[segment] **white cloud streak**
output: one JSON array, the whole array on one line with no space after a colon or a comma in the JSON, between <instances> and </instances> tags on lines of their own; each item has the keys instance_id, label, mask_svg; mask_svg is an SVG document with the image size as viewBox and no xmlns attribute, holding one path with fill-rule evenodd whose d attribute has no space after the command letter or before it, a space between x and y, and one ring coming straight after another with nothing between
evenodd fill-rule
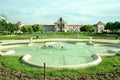
<instances>
[{"instance_id":1,"label":"white cloud streak","mask_svg":"<svg viewBox=\"0 0 120 80\"><path fill-rule=\"evenodd\" d=\"M113 20L119 20L120 22L120 0L86 0L1 0L0 7L0 11L6 14L7 14L8 18L10 18L9 20L13 22L22 21L23 23L30 24L36 23L47 24L52 24L60 17L62 17L70 23L72 24L76 23L80 24L81 23L94 23L100 19L97 17L101 17L102 21L106 21L105 22L109 21L109 19L105 19L104 17L110 17L114 18ZM117 17L119 17L119 18L115 18ZM103 20L102 18L103 16Z\"/></svg>"}]
</instances>

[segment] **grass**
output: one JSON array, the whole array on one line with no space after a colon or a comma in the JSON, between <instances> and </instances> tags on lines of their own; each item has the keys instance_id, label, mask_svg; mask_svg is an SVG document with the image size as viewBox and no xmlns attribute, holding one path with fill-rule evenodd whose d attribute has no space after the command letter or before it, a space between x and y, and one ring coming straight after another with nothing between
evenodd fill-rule
<instances>
[{"instance_id":1,"label":"grass","mask_svg":"<svg viewBox=\"0 0 120 80\"><path fill-rule=\"evenodd\" d=\"M112 71L119 68L120 66L120 62L119 64L120 60L120 56L110 56L108 57L103 57L103 61L98 65L82 69L63 69L59 70L55 69L47 69L47 73L46 71L47 76L72 76L77 75L88 74L103 73ZM21 64L20 57L14 56L1 56L0 59L4 61L2 62L3 66L4 66L13 70L24 73L31 75L43 75L43 68L38 68L29 66L22 63Z\"/></svg>"},{"instance_id":2,"label":"grass","mask_svg":"<svg viewBox=\"0 0 120 80\"><path fill-rule=\"evenodd\" d=\"M115 39L115 36L107 36L104 34L97 34L93 33L89 34L83 34L71 33L67 32L69 33L61 32L56 32L58 33L53 33L39 34L35 33L37 34L22 34L8 35L1 35L0 33L0 40L14 40L25 39L29 39L30 37L35 38L38 36L39 39L52 38L79 38L77 39L81 38L79 39L85 39L91 37L93 37L95 39ZM120 40L120 37L119 38Z\"/></svg>"},{"instance_id":3,"label":"grass","mask_svg":"<svg viewBox=\"0 0 120 80\"><path fill-rule=\"evenodd\" d=\"M112 71L120 67L120 56L112 56L110 57L103 57L103 61L98 65L87 68L81 69L69 69L71 70L67 69L58 70L52 69L47 69L47 76L72 76L76 75L89 74L101 73L108 72ZM89 38L91 36L94 38L109 39L114 39L114 35L113 37L109 37L103 34L79 34L71 33L67 33L61 32L63 33L58 32L58 33L41 34L25 34L9 35L1 35L0 33L0 40L14 40L25 39L29 39L30 37L35 38L36 38L37 35L40 38L38 39L51 38L80 38L84 39L85 38ZM24 73L31 75L41 75L45 74L43 72L43 68L37 68L29 66L24 64L20 62L21 57L15 56L0 56L0 59L3 60L2 65L6 67L11 69L12 70L13 70Z\"/></svg>"},{"instance_id":4,"label":"grass","mask_svg":"<svg viewBox=\"0 0 120 80\"><path fill-rule=\"evenodd\" d=\"M30 37L35 38L38 36L39 39L50 38L88 38L88 36L84 34L77 34L71 33L67 33L61 32L63 33L57 32L59 33L55 33L41 34L23 34L11 35L13 36L9 35L4 35L0 36L0 40L12 40L25 39L29 39Z\"/></svg>"}]
</instances>

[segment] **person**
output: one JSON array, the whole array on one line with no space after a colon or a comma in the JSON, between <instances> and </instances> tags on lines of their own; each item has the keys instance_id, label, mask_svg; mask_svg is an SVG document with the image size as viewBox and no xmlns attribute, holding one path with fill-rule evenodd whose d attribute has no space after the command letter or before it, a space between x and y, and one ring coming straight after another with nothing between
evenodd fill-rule
<instances>
[{"instance_id":1,"label":"person","mask_svg":"<svg viewBox=\"0 0 120 80\"><path fill-rule=\"evenodd\" d=\"M63 49L63 46L61 46L61 49Z\"/></svg>"},{"instance_id":2,"label":"person","mask_svg":"<svg viewBox=\"0 0 120 80\"><path fill-rule=\"evenodd\" d=\"M37 39L40 37L36 36L36 40Z\"/></svg>"},{"instance_id":3,"label":"person","mask_svg":"<svg viewBox=\"0 0 120 80\"><path fill-rule=\"evenodd\" d=\"M46 48L46 47L45 43L42 48Z\"/></svg>"},{"instance_id":4,"label":"person","mask_svg":"<svg viewBox=\"0 0 120 80\"><path fill-rule=\"evenodd\" d=\"M117 40L118 38L116 35L115 39Z\"/></svg>"}]
</instances>

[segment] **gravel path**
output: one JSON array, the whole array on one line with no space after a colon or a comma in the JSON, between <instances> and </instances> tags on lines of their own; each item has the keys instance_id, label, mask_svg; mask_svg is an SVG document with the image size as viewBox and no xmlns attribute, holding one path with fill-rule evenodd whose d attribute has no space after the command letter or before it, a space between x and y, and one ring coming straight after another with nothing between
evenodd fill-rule
<instances>
[{"instance_id":1,"label":"gravel path","mask_svg":"<svg viewBox=\"0 0 120 80\"><path fill-rule=\"evenodd\" d=\"M56 39L52 38L54 39L32 39L32 42L38 42L51 41L88 41L90 39L76 39L62 38L54 38ZM29 43L31 41L28 39L24 40L0 40L0 42L3 42L0 44L6 44L19 43ZM92 41L103 42L117 43L120 43L120 40L116 40L104 39L92 39Z\"/></svg>"}]
</instances>

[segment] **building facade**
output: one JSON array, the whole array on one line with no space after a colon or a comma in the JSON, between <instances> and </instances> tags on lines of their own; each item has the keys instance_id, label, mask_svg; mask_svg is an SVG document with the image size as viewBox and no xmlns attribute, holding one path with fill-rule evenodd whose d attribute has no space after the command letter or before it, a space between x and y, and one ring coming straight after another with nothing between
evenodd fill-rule
<instances>
[{"instance_id":1,"label":"building facade","mask_svg":"<svg viewBox=\"0 0 120 80\"><path fill-rule=\"evenodd\" d=\"M104 28L105 28L105 24L104 23L100 21L101 22L96 23L98 24L93 25L94 27L95 33L101 33L105 31Z\"/></svg>"},{"instance_id":2,"label":"building facade","mask_svg":"<svg viewBox=\"0 0 120 80\"><path fill-rule=\"evenodd\" d=\"M80 28L84 25L74 24L76 25L72 24L73 25L67 24L67 22L61 18L60 18L53 24L55 25L41 25L41 28L43 33L56 32L70 32L79 33L80 32ZM101 22L96 23L98 24L93 25L95 32L96 33L101 33L105 31L104 29L105 25L104 23L100 21ZM18 22L18 23L22 24L19 22ZM29 26L30 26L30 25L29 24Z\"/></svg>"},{"instance_id":3,"label":"building facade","mask_svg":"<svg viewBox=\"0 0 120 80\"><path fill-rule=\"evenodd\" d=\"M43 33L55 32L55 26L53 25L42 25L42 29Z\"/></svg>"},{"instance_id":4,"label":"building facade","mask_svg":"<svg viewBox=\"0 0 120 80\"><path fill-rule=\"evenodd\" d=\"M48 32L78 32L76 33L80 32L80 27L83 25L68 25L66 21L61 18L60 18L53 24L55 25L42 25L42 29L43 33Z\"/></svg>"}]
</instances>

